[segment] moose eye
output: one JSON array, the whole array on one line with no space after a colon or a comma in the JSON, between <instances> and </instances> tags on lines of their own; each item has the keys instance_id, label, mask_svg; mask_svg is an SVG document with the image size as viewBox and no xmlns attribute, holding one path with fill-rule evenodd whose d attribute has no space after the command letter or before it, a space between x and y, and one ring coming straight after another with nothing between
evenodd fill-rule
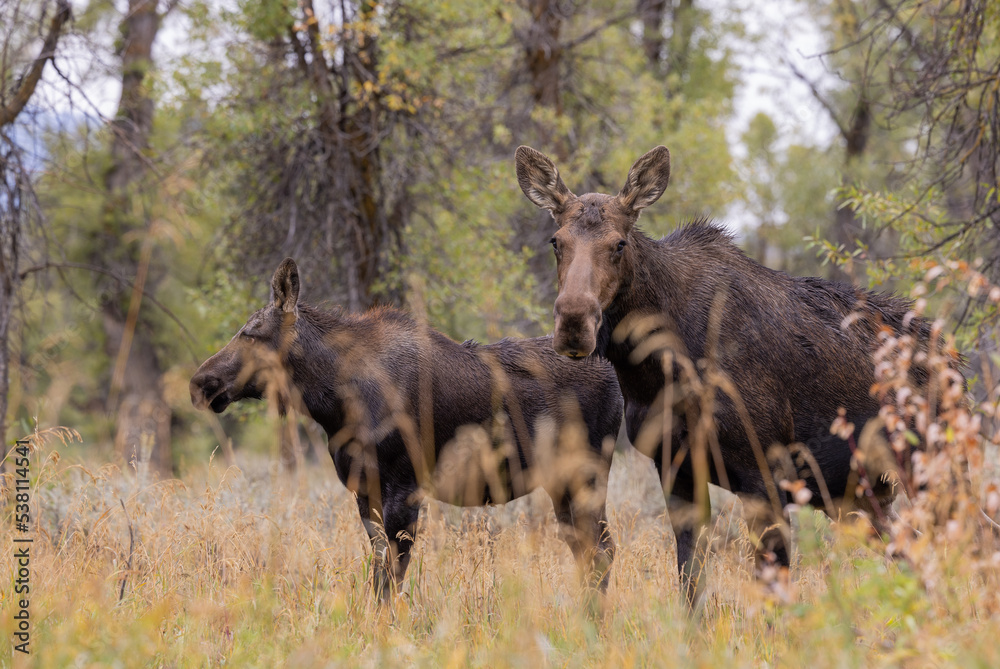
<instances>
[{"instance_id":1,"label":"moose eye","mask_svg":"<svg viewBox=\"0 0 1000 669\"><path fill-rule=\"evenodd\" d=\"M616 252L618 253L622 253L627 244L626 240L620 240L617 245L616 248Z\"/></svg>"}]
</instances>

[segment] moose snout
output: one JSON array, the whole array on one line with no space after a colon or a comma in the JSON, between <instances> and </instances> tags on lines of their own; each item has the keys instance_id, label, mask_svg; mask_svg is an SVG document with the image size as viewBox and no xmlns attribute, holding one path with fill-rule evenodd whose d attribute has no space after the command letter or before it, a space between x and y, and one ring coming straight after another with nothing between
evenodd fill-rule
<instances>
[{"instance_id":1,"label":"moose snout","mask_svg":"<svg viewBox=\"0 0 1000 669\"><path fill-rule=\"evenodd\" d=\"M564 296L557 298L554 308L555 328L553 345L556 353L574 358L585 357L593 353L596 347L597 332L602 320L602 309L596 298L585 296Z\"/></svg>"},{"instance_id":2,"label":"moose snout","mask_svg":"<svg viewBox=\"0 0 1000 669\"><path fill-rule=\"evenodd\" d=\"M190 380L189 389L192 403L196 408L201 409L207 408L212 400L217 396L223 385L222 381L218 376L203 372L199 372Z\"/></svg>"}]
</instances>

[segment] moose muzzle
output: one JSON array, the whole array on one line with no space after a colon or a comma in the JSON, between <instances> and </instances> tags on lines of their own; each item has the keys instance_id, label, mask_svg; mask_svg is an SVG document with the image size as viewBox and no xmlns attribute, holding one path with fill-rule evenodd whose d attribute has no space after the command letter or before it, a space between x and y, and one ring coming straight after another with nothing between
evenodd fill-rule
<instances>
[{"instance_id":1,"label":"moose muzzle","mask_svg":"<svg viewBox=\"0 0 1000 669\"><path fill-rule=\"evenodd\" d=\"M595 297L588 295L561 295L555 300L554 310L555 326L553 347L558 354L574 358L586 357L595 351L597 340L597 333L602 317L601 305Z\"/></svg>"},{"instance_id":2,"label":"moose muzzle","mask_svg":"<svg viewBox=\"0 0 1000 669\"><path fill-rule=\"evenodd\" d=\"M219 413L225 410L231 402L222 379L210 373L197 373L191 380L189 386L192 404L199 409L211 408L214 412Z\"/></svg>"}]
</instances>

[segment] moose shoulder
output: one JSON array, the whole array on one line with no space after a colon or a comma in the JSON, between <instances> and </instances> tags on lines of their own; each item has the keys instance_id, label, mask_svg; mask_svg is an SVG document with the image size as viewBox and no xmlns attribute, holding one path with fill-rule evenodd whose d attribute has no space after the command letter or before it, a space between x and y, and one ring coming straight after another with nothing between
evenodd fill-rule
<instances>
[{"instance_id":1,"label":"moose shoulder","mask_svg":"<svg viewBox=\"0 0 1000 669\"><path fill-rule=\"evenodd\" d=\"M285 259L272 277L272 301L254 314L226 346L201 365L189 384L193 404L222 413L230 403L247 398L273 397L281 406L300 405L326 430L339 479L357 495L359 513L377 556L388 555L389 564L380 563L375 579L376 591L385 598L390 588L389 572L398 585L406 569L416 531L420 492L428 492L447 502L469 506L508 501L541 486L551 496L564 538L593 582L605 588L614 551L605 516L606 487L613 446L622 418L622 402L613 368L602 360L581 366L553 353L551 338L505 340L489 345L455 342L394 309L379 308L360 315L317 310L299 301L299 274L293 259ZM563 427L580 425L581 440L560 438Z\"/></svg>"},{"instance_id":2,"label":"moose shoulder","mask_svg":"<svg viewBox=\"0 0 1000 669\"><path fill-rule=\"evenodd\" d=\"M696 428L716 445L707 478L747 498L763 500L778 511L787 501L762 453L773 444L804 444L814 459L793 476L804 479L818 500L823 492L855 504L851 444L829 430L840 409L859 429L878 415L879 403L869 393L875 380L873 357L881 328L912 336L926 349L931 332L926 320L907 317L909 302L891 296L817 278L796 277L764 267L746 256L723 230L706 221L693 221L659 241L646 236L635 225L641 211L662 196L670 177L670 153L662 145L646 153L632 166L618 195L590 193L576 196L564 185L556 167L544 154L521 146L515 156L519 186L534 204L551 212L557 226L552 241L557 259L558 295L554 305L554 350L573 359L595 354L613 363L625 401L628 436L662 468L674 465L667 503L677 536L679 566L689 599L695 597L694 539L700 528L681 509L708 496L697 483L690 452ZM685 392L685 375L715 386L709 405ZM927 383L927 370L914 363L909 372L916 387ZM874 480L876 504L891 498L891 486ZM787 565L787 552L781 537L771 537L771 549ZM698 415L706 405L713 411L706 431ZM663 423L671 426L669 444L662 444ZM641 430L647 420L657 429Z\"/></svg>"}]
</instances>

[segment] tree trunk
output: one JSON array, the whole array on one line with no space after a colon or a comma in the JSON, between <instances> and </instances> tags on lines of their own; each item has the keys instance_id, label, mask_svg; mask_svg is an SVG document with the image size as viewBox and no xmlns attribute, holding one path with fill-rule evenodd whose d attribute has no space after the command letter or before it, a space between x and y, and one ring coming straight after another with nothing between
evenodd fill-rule
<instances>
[{"instance_id":1,"label":"tree trunk","mask_svg":"<svg viewBox=\"0 0 1000 669\"><path fill-rule=\"evenodd\" d=\"M134 333L120 380L112 380L120 389L116 401L117 427L115 441L116 451L122 455L129 464L146 461L161 474L168 475L174 470L170 445L170 426L172 413L163 396L162 373L155 350L141 321L134 324L117 309L115 304L108 302L102 305L102 322L105 331L107 352L113 361L119 355L129 330L134 327Z\"/></svg>"},{"instance_id":2,"label":"tree trunk","mask_svg":"<svg viewBox=\"0 0 1000 669\"><path fill-rule=\"evenodd\" d=\"M382 111L379 91L379 53L377 36L367 28L376 17L376 5L371 2L359 2L356 19L350 22L353 35L345 35L340 44L342 51L339 62L329 64L324 50L319 21L307 19L315 14L312 0L302 0L306 39L299 40L297 29L293 27L290 36L300 69L305 73L314 89L319 121L319 134L331 181L345 194L336 214L341 218L346 245L340 259L345 278L348 308L353 311L362 310L376 301L385 301L386 295L376 293L375 283L382 274L382 261L393 227L401 229L405 222L389 222L381 198L382 165L380 152ZM366 97L357 100L356 86L372 86Z\"/></svg>"},{"instance_id":3,"label":"tree trunk","mask_svg":"<svg viewBox=\"0 0 1000 669\"><path fill-rule=\"evenodd\" d=\"M0 71L0 85L9 81L17 81L12 91L0 90L0 131L3 135L0 139L0 441L6 454L7 419L9 388L9 335L14 303L20 283L18 262L24 222L22 216L25 212L24 191L26 174L17 155L17 148L6 138L6 129L14 123L33 95L48 60L52 59L65 24L72 17L68 0L58 0L55 13L50 20L39 54L24 73L17 77L9 77L7 71ZM8 63L5 55L3 64Z\"/></svg>"},{"instance_id":4,"label":"tree trunk","mask_svg":"<svg viewBox=\"0 0 1000 669\"><path fill-rule=\"evenodd\" d=\"M4 146L0 146L0 176L3 180L3 188L0 195L6 202L0 213L0 441L3 445L3 454L0 454L1 460L8 447L6 438L9 385L9 331L14 302L19 284L18 265L19 249L22 225L20 218L20 187L17 169L9 163L8 155L11 149L6 146L5 140Z\"/></svg>"},{"instance_id":5,"label":"tree trunk","mask_svg":"<svg viewBox=\"0 0 1000 669\"><path fill-rule=\"evenodd\" d=\"M557 115L562 115L563 111L561 91L561 71L562 47L558 39L564 18L558 6L558 0L531 0L529 8L532 20L523 38L523 43L526 51L527 67L530 75L532 96L536 104L554 109Z\"/></svg>"},{"instance_id":6,"label":"tree trunk","mask_svg":"<svg viewBox=\"0 0 1000 669\"><path fill-rule=\"evenodd\" d=\"M674 75L678 78L674 84L668 84L668 95L673 96L680 92L683 79L687 76L690 60L691 43L695 27L696 17L694 6L694 0L679 0L676 6L672 6L672 31L670 41L668 59L668 75Z\"/></svg>"},{"instance_id":7,"label":"tree trunk","mask_svg":"<svg viewBox=\"0 0 1000 669\"><path fill-rule=\"evenodd\" d=\"M637 7L637 12L643 25L642 42L645 55L651 67L656 71L661 71L665 39L663 33L663 19L667 4L665 0L638 0Z\"/></svg>"},{"instance_id":8,"label":"tree trunk","mask_svg":"<svg viewBox=\"0 0 1000 669\"><path fill-rule=\"evenodd\" d=\"M381 166L380 156L377 144L372 141L377 135L377 114L372 110L365 109L346 119L343 126L347 141L351 171L349 177L351 197L356 208L351 218L355 234L350 235L353 277L348 282L357 287L352 298L358 303L349 305L352 310L367 309L378 297L373 285L380 276L380 262L388 241L386 217L378 200Z\"/></svg>"},{"instance_id":9,"label":"tree trunk","mask_svg":"<svg viewBox=\"0 0 1000 669\"><path fill-rule=\"evenodd\" d=\"M376 294L373 285L381 274L382 256L389 242L388 221L379 199L382 165L379 145L381 112L379 95L373 94L369 100L356 105L355 112L342 118L352 169L350 177L352 198L356 206L356 224L360 234L354 236L357 279L362 304L357 305L360 309L385 296ZM365 29L358 37L359 48L353 59L353 79L363 85L367 82L378 85L379 52L377 38ZM373 2L360 2L359 13L362 26L375 20L376 7Z\"/></svg>"},{"instance_id":10,"label":"tree trunk","mask_svg":"<svg viewBox=\"0 0 1000 669\"><path fill-rule=\"evenodd\" d=\"M845 159L842 186L849 186L853 181L856 168L866 149L869 140L872 119L868 102L863 94L855 106L848 126L841 131L845 144ZM832 238L848 252L854 250L862 236L862 229L852 208L838 203L834 215L834 228ZM834 267L832 278L853 281L855 277Z\"/></svg>"},{"instance_id":11,"label":"tree trunk","mask_svg":"<svg viewBox=\"0 0 1000 669\"><path fill-rule=\"evenodd\" d=\"M151 247L125 249L116 260L108 250L120 248L124 234L144 229L148 225L143 213L135 213L133 201L140 196L147 167L149 140L152 129L154 103L149 94L146 76L153 66L152 49L162 18L158 10L158 0L129 0L128 11L121 24L122 93L117 114L112 126L111 165L106 175L107 200L105 204L105 244L97 244L91 251L100 264L116 270L122 275L136 277L137 289L128 294L117 284L104 286L101 309L107 355L115 362L108 402L117 419L115 448L130 464L148 457L152 467L167 476L173 469L170 439L171 411L163 396L162 368L151 338L152 329L144 320L141 305L142 294L155 290L156 278L150 279Z\"/></svg>"},{"instance_id":12,"label":"tree trunk","mask_svg":"<svg viewBox=\"0 0 1000 669\"><path fill-rule=\"evenodd\" d=\"M146 73L153 68L152 46L158 31L161 18L157 11L158 0L129 0L129 10L122 23L123 46L121 54L122 64L122 92L117 114L113 122L112 163L106 177L106 186L113 196L123 194L129 186L139 180L145 171L144 153L148 147L148 142L151 131L154 105L144 84Z\"/></svg>"},{"instance_id":13,"label":"tree trunk","mask_svg":"<svg viewBox=\"0 0 1000 669\"><path fill-rule=\"evenodd\" d=\"M526 77L534 106L548 108L557 118L564 114L562 71L564 47L559 40L563 25L570 17L557 0L526 0L526 8L530 15L530 23L523 29L514 32L521 45L524 55L523 67ZM517 249L526 246L534 250L527 267L537 279L539 302L551 302L555 297L555 286L551 279L551 258L546 241L551 237L551 216L546 212L534 210L527 216L514 218L513 224ZM554 132L550 123L542 121L531 123L536 137L533 141L560 164L568 162L571 149L566 137Z\"/></svg>"}]
</instances>

